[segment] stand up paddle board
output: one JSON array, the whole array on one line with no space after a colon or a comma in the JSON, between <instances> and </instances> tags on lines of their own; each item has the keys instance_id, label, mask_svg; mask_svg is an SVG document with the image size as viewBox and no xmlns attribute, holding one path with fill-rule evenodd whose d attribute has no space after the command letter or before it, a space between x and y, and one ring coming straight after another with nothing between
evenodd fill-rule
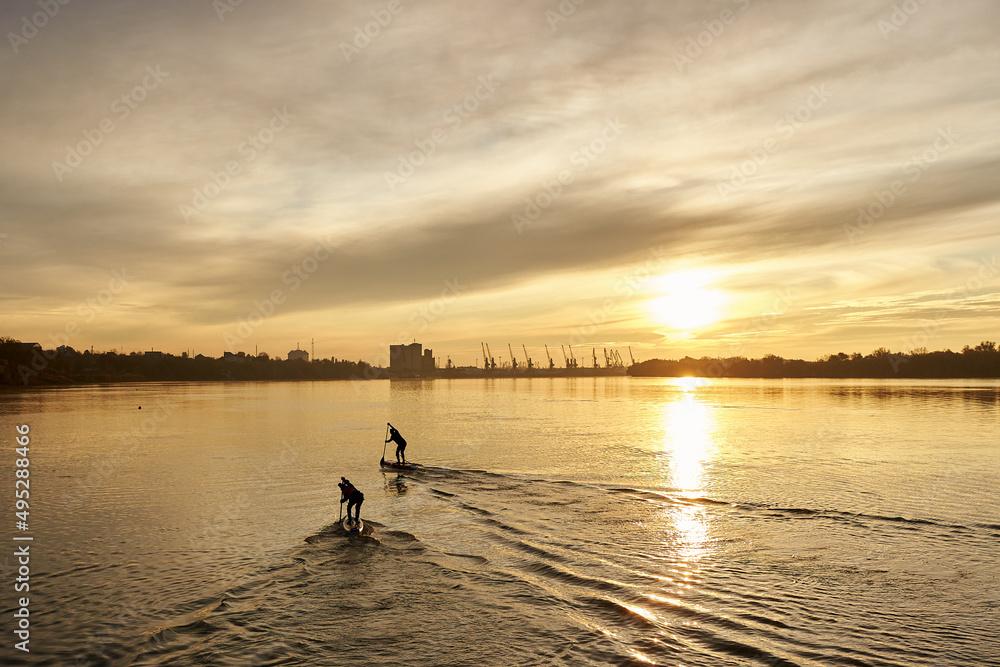
<instances>
[{"instance_id":1,"label":"stand up paddle board","mask_svg":"<svg viewBox=\"0 0 1000 667\"><path fill-rule=\"evenodd\" d=\"M348 541L353 544L372 545L381 545L380 540L372 535L374 528L371 524L366 524L362 521L356 522L348 519L344 519L342 525L347 535Z\"/></svg>"},{"instance_id":2,"label":"stand up paddle board","mask_svg":"<svg viewBox=\"0 0 1000 667\"><path fill-rule=\"evenodd\" d=\"M423 470L423 466L415 463L399 463L391 461L387 461L384 459L380 459L380 467L384 469L396 470L415 471Z\"/></svg>"},{"instance_id":3,"label":"stand up paddle board","mask_svg":"<svg viewBox=\"0 0 1000 667\"><path fill-rule=\"evenodd\" d=\"M349 535L360 535L364 532L365 528L364 522L359 519L356 521L349 517L344 519L342 525L345 531Z\"/></svg>"}]
</instances>

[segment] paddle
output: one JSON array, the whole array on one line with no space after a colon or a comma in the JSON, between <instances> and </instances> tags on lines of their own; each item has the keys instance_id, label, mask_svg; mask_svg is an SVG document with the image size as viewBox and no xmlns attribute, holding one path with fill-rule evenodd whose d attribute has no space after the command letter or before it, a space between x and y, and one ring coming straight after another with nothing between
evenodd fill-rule
<instances>
[{"instance_id":1,"label":"paddle","mask_svg":"<svg viewBox=\"0 0 1000 667\"><path fill-rule=\"evenodd\" d=\"M386 448L386 447L388 440L390 424L387 421L387 426L386 433L384 441L383 454L380 464L384 463L384 459Z\"/></svg>"}]
</instances>

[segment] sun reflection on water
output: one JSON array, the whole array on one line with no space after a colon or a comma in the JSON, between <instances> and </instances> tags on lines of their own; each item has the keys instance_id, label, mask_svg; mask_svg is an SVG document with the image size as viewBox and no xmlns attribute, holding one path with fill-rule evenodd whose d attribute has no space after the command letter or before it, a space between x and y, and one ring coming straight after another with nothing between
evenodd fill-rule
<instances>
[{"instance_id":1,"label":"sun reflection on water","mask_svg":"<svg viewBox=\"0 0 1000 667\"><path fill-rule=\"evenodd\" d=\"M669 509L666 518L674 530L674 550L681 562L687 564L690 576L698 574L700 561L707 555L710 538L706 508L695 504L688 504L685 500L699 498L705 496L705 477L706 467L714 456L716 449L713 439L714 423L713 409L698 398L698 390L711 382L700 378L680 378L672 382L681 393L664 405L662 414L664 438L662 447L669 460L668 483L678 495L681 502Z\"/></svg>"},{"instance_id":2,"label":"sun reflection on water","mask_svg":"<svg viewBox=\"0 0 1000 667\"><path fill-rule=\"evenodd\" d=\"M678 385L684 393L664 406L663 419L664 437L663 450L670 455L670 484L677 490L682 491L689 496L697 496L703 488L705 464L714 451L712 436L713 415L710 407L697 398L696 393L697 385L692 382L680 383ZM694 378L681 378L682 381L699 380Z\"/></svg>"}]
</instances>

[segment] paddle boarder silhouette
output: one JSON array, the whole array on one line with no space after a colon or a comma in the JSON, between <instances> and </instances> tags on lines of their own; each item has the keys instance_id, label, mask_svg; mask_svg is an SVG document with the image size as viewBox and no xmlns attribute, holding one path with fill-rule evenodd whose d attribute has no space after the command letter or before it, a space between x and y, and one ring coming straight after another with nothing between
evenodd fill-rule
<instances>
[{"instance_id":1,"label":"paddle boarder silhouette","mask_svg":"<svg viewBox=\"0 0 1000 667\"><path fill-rule=\"evenodd\" d=\"M405 464L405 449L407 444L405 439L401 435L395 428L388 424L390 433L389 438L384 442L395 442L397 446L395 454L396 455L397 463Z\"/></svg>"},{"instance_id":2,"label":"paddle boarder silhouette","mask_svg":"<svg viewBox=\"0 0 1000 667\"><path fill-rule=\"evenodd\" d=\"M349 523L351 519L351 514L352 506L355 510L354 523L358 523L360 519L360 508L364 500L364 496L362 492L355 487L351 482L344 477L341 477L341 481L338 485L342 492L341 503L347 502L347 516Z\"/></svg>"}]
</instances>

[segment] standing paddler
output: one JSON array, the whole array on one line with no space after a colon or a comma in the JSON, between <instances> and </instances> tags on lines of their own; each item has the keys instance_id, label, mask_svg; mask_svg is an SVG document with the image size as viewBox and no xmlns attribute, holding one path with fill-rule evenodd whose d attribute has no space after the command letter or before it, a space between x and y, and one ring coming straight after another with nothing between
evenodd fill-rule
<instances>
[{"instance_id":1,"label":"standing paddler","mask_svg":"<svg viewBox=\"0 0 1000 667\"><path fill-rule=\"evenodd\" d=\"M405 464L405 449L407 444L405 439L401 435L390 423L386 423L389 428L389 438L384 442L395 442L397 446L395 454L398 464Z\"/></svg>"},{"instance_id":2,"label":"standing paddler","mask_svg":"<svg viewBox=\"0 0 1000 667\"><path fill-rule=\"evenodd\" d=\"M364 496L362 492L356 488L351 482L344 477L341 477L341 481L338 485L342 492L341 503L347 502L347 515L348 523L351 523L351 513L352 507L355 508L355 516L353 522L356 525L360 519L360 508L364 500Z\"/></svg>"}]
</instances>

